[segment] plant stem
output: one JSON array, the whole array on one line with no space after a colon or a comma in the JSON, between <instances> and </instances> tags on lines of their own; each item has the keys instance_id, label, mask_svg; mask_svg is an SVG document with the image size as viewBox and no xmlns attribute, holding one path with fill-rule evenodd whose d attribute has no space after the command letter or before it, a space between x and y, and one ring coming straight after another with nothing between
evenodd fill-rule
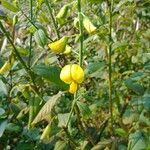
<instances>
[{"instance_id":1,"label":"plant stem","mask_svg":"<svg viewBox=\"0 0 150 150\"><path fill-rule=\"evenodd\" d=\"M111 119L111 126L113 130L113 109L112 94L112 57L111 59L112 51L112 10L113 0L110 0L109 9L109 53L108 57L109 69L109 111Z\"/></svg>"},{"instance_id":2,"label":"plant stem","mask_svg":"<svg viewBox=\"0 0 150 150\"><path fill-rule=\"evenodd\" d=\"M60 38L59 32L56 20L55 20L52 9L51 4L48 0L45 0L45 2L47 6L52 20L56 34L58 39Z\"/></svg>"},{"instance_id":3,"label":"plant stem","mask_svg":"<svg viewBox=\"0 0 150 150\"><path fill-rule=\"evenodd\" d=\"M79 56L79 64L82 68L83 58L83 43L84 39L83 34L83 17L81 11L81 0L77 0L78 11L79 23L80 37L80 43Z\"/></svg>"},{"instance_id":4,"label":"plant stem","mask_svg":"<svg viewBox=\"0 0 150 150\"><path fill-rule=\"evenodd\" d=\"M29 51L29 55L28 59L29 57L28 62L28 67L30 68L31 63L31 59L32 47L32 40L33 34L31 32L30 37L30 42ZM33 22L33 0L30 0L30 18Z\"/></svg>"},{"instance_id":5,"label":"plant stem","mask_svg":"<svg viewBox=\"0 0 150 150\"><path fill-rule=\"evenodd\" d=\"M73 100L71 109L68 120L67 122L66 127L68 127L72 114L77 100L77 96L75 92L74 97L74 99Z\"/></svg>"}]
</instances>

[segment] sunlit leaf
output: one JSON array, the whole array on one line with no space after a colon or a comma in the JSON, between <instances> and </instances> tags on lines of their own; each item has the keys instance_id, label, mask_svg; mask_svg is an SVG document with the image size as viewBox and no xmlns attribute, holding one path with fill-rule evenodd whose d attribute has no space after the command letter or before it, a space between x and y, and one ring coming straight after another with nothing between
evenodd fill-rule
<instances>
[{"instance_id":1,"label":"sunlit leaf","mask_svg":"<svg viewBox=\"0 0 150 150\"><path fill-rule=\"evenodd\" d=\"M41 109L33 121L32 124L35 124L44 119L45 119L46 116L51 113L51 112L57 101L58 101L62 94L60 91L58 94L51 97L45 104Z\"/></svg>"}]
</instances>

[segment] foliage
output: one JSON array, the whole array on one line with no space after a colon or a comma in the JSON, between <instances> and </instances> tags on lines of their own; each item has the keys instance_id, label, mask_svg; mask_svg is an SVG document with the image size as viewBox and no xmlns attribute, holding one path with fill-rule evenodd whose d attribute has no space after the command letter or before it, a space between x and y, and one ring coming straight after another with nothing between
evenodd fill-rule
<instances>
[{"instance_id":1,"label":"foliage","mask_svg":"<svg viewBox=\"0 0 150 150\"><path fill-rule=\"evenodd\" d=\"M0 94L0 149L15 149L20 150L41 149L68 150L72 149L91 150L115 149L122 150L150 150L150 45L150 4L149 0L80 0L36 0L38 1L31 0L27 1L23 0L0 0ZM84 81L79 85L78 90L74 95L68 92L69 86L60 79L60 74L61 70L66 64L79 64L84 69L85 75ZM67 54L63 53L66 46L70 46L71 52ZM59 49L57 53L52 49ZM67 38L64 43L62 39Z\"/></svg>"}]
</instances>

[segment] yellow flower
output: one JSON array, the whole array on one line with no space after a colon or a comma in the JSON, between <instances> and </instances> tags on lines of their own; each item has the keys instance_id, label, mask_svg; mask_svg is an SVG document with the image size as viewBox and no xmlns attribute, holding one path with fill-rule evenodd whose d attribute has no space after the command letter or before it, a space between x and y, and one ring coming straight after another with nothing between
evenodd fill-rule
<instances>
[{"instance_id":1,"label":"yellow flower","mask_svg":"<svg viewBox=\"0 0 150 150\"><path fill-rule=\"evenodd\" d=\"M67 42L68 41L68 37L65 36L60 39L56 41L49 44L48 45L49 48L55 53L61 53L65 51Z\"/></svg>"},{"instance_id":2,"label":"yellow flower","mask_svg":"<svg viewBox=\"0 0 150 150\"><path fill-rule=\"evenodd\" d=\"M71 65L67 65L62 68L60 75L60 79L66 83L71 85L70 86L69 92L71 93L75 93L77 91L77 87L79 83L81 83L84 79L84 72L82 68L78 65L76 64L71 64L73 65L69 64Z\"/></svg>"}]
</instances>

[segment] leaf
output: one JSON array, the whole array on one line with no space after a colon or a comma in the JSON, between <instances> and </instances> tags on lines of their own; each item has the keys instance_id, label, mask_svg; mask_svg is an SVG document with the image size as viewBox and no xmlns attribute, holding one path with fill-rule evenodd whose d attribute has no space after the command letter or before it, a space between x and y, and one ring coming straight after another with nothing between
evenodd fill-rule
<instances>
[{"instance_id":1,"label":"leaf","mask_svg":"<svg viewBox=\"0 0 150 150\"><path fill-rule=\"evenodd\" d=\"M58 118L59 124L58 122L58 127L65 127L67 123L69 116L70 113L65 113L67 114L58 114Z\"/></svg>"},{"instance_id":2,"label":"leaf","mask_svg":"<svg viewBox=\"0 0 150 150\"><path fill-rule=\"evenodd\" d=\"M38 128L33 128L29 130L30 129L25 128L23 131L23 136L27 137L25 138L28 139L29 142L30 140L33 141L39 140L40 136L40 132Z\"/></svg>"},{"instance_id":3,"label":"leaf","mask_svg":"<svg viewBox=\"0 0 150 150\"><path fill-rule=\"evenodd\" d=\"M6 128L7 124L7 120L0 120L0 136L1 138Z\"/></svg>"},{"instance_id":4,"label":"leaf","mask_svg":"<svg viewBox=\"0 0 150 150\"><path fill-rule=\"evenodd\" d=\"M88 119L89 118L91 114L91 110L90 109L87 105L88 104L83 103L78 101L77 104L79 108L79 110L80 110L82 115L84 119Z\"/></svg>"},{"instance_id":5,"label":"leaf","mask_svg":"<svg viewBox=\"0 0 150 150\"><path fill-rule=\"evenodd\" d=\"M25 56L27 56L29 53L28 49L21 47L17 47L18 52L22 55Z\"/></svg>"},{"instance_id":6,"label":"leaf","mask_svg":"<svg viewBox=\"0 0 150 150\"><path fill-rule=\"evenodd\" d=\"M5 0L1 0L1 2L2 6L9 10L13 12L18 12L20 10L15 6L12 4L14 3L10 3Z\"/></svg>"},{"instance_id":7,"label":"leaf","mask_svg":"<svg viewBox=\"0 0 150 150\"><path fill-rule=\"evenodd\" d=\"M143 96L142 101L145 109L150 110L150 95L146 95L148 96Z\"/></svg>"},{"instance_id":8,"label":"leaf","mask_svg":"<svg viewBox=\"0 0 150 150\"><path fill-rule=\"evenodd\" d=\"M55 150L65 150L67 146L67 145L66 141L60 141L56 142L54 149Z\"/></svg>"},{"instance_id":9,"label":"leaf","mask_svg":"<svg viewBox=\"0 0 150 150\"><path fill-rule=\"evenodd\" d=\"M12 123L8 123L6 127L6 130L10 132L20 132L21 131L21 127L16 124Z\"/></svg>"},{"instance_id":10,"label":"leaf","mask_svg":"<svg viewBox=\"0 0 150 150\"><path fill-rule=\"evenodd\" d=\"M137 94L139 95L143 95L144 94L144 90L143 86L139 84L134 82L129 78L129 80L128 78L125 82L125 85L131 90Z\"/></svg>"},{"instance_id":11,"label":"leaf","mask_svg":"<svg viewBox=\"0 0 150 150\"><path fill-rule=\"evenodd\" d=\"M122 137L126 137L127 135L126 131L125 130L121 128L117 128L116 130L115 128L115 133L120 136Z\"/></svg>"},{"instance_id":12,"label":"leaf","mask_svg":"<svg viewBox=\"0 0 150 150\"><path fill-rule=\"evenodd\" d=\"M113 44L113 50L121 50L121 51L125 50L125 48L129 45L127 41L120 41L122 42L117 42Z\"/></svg>"},{"instance_id":13,"label":"leaf","mask_svg":"<svg viewBox=\"0 0 150 150\"><path fill-rule=\"evenodd\" d=\"M51 97L45 104L41 109L33 121L32 124L35 124L44 119L46 118L44 117L51 113L52 110L56 103L60 97L62 93L63 92L59 92L59 93Z\"/></svg>"},{"instance_id":14,"label":"leaf","mask_svg":"<svg viewBox=\"0 0 150 150\"><path fill-rule=\"evenodd\" d=\"M47 42L47 38L45 33L44 30L40 29L38 29L34 34L34 38L37 44L41 46L42 47L44 47L45 46Z\"/></svg>"},{"instance_id":15,"label":"leaf","mask_svg":"<svg viewBox=\"0 0 150 150\"><path fill-rule=\"evenodd\" d=\"M144 134L143 135L142 131L139 130L134 133L131 133L129 136L128 150L141 150L146 149L146 144Z\"/></svg>"},{"instance_id":16,"label":"leaf","mask_svg":"<svg viewBox=\"0 0 150 150\"><path fill-rule=\"evenodd\" d=\"M33 143L24 141L25 142L21 142L17 143L17 145L15 149L18 150L27 150L34 149L34 144Z\"/></svg>"},{"instance_id":17,"label":"leaf","mask_svg":"<svg viewBox=\"0 0 150 150\"><path fill-rule=\"evenodd\" d=\"M7 88L5 84L4 84L2 80L0 80L0 96L8 95L7 94Z\"/></svg>"},{"instance_id":18,"label":"leaf","mask_svg":"<svg viewBox=\"0 0 150 150\"><path fill-rule=\"evenodd\" d=\"M4 114L5 112L6 111L2 108L0 108L0 116Z\"/></svg>"},{"instance_id":19,"label":"leaf","mask_svg":"<svg viewBox=\"0 0 150 150\"><path fill-rule=\"evenodd\" d=\"M94 63L90 63L85 71L85 75L86 74L91 77L93 77L95 73L95 72L99 72L100 71L105 67L105 63L103 62L92 62Z\"/></svg>"},{"instance_id":20,"label":"leaf","mask_svg":"<svg viewBox=\"0 0 150 150\"><path fill-rule=\"evenodd\" d=\"M55 83L55 84L59 85L60 88L64 89L68 89L68 85L66 84L62 81L61 81L60 77L60 73L61 69L57 66L49 66L42 64L38 64L40 65L37 65L33 67L33 71L40 76L46 79L51 82Z\"/></svg>"},{"instance_id":21,"label":"leaf","mask_svg":"<svg viewBox=\"0 0 150 150\"><path fill-rule=\"evenodd\" d=\"M113 140L105 140L100 142L99 142L90 150L100 150L106 148L106 147L111 145L112 141Z\"/></svg>"}]
</instances>

